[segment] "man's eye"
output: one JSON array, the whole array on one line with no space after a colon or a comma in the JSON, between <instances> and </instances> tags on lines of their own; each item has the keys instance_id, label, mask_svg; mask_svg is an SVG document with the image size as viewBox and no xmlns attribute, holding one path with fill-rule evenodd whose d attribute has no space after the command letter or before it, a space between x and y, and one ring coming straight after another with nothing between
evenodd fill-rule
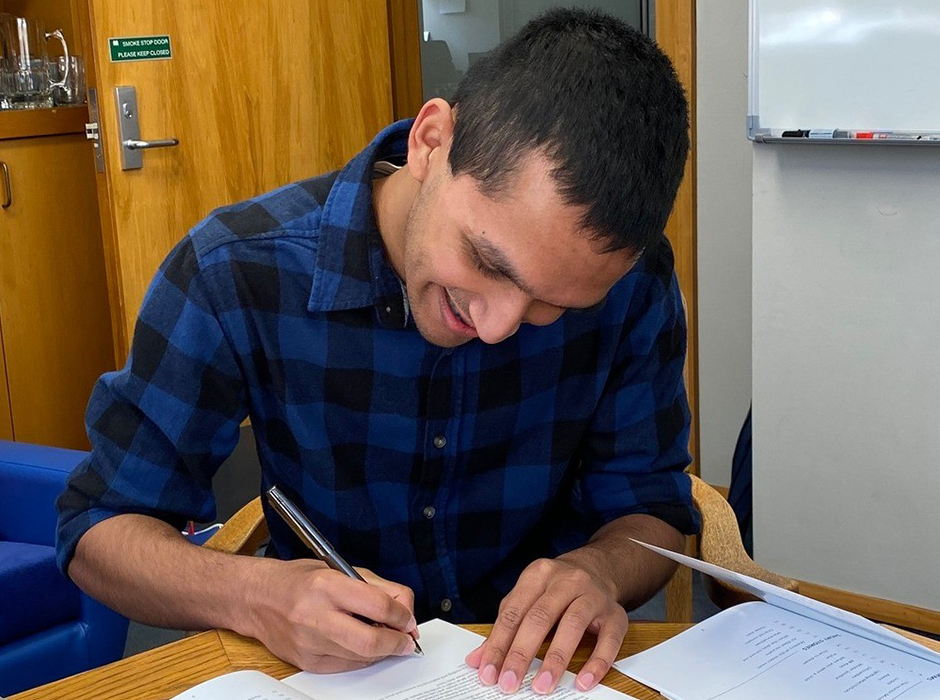
<instances>
[{"instance_id":1,"label":"man's eye","mask_svg":"<svg viewBox=\"0 0 940 700\"><path fill-rule=\"evenodd\" d=\"M473 253L471 256L475 267L485 276L491 279L497 280L503 278L503 275L498 271L488 266L479 255Z\"/></svg>"}]
</instances>

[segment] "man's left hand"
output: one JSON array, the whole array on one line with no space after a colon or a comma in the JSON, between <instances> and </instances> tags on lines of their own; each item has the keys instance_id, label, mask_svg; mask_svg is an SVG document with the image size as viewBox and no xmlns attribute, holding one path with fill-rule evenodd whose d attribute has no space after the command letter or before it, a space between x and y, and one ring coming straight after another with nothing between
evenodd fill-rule
<instances>
[{"instance_id":1,"label":"man's left hand","mask_svg":"<svg viewBox=\"0 0 940 700\"><path fill-rule=\"evenodd\" d=\"M486 642L467 656L466 663L478 669L481 682L486 685L498 684L502 692L513 693L519 689L532 661L551 630L557 623L557 629L543 662L532 683L535 693L548 694L555 689L586 631L596 635L597 641L591 656L577 676L576 685L582 691L590 690L605 676L620 650L628 625L627 614L618 601L616 585L604 573L581 560L573 552L558 559L540 559L528 566L521 575L516 585L501 603L493 630Z\"/></svg>"}]
</instances>

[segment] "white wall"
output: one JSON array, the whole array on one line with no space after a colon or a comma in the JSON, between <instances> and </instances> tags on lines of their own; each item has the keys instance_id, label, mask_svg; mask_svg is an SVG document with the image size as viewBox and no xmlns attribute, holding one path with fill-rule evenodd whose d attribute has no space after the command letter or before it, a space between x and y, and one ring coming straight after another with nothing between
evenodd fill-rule
<instances>
[{"instance_id":1,"label":"white wall","mask_svg":"<svg viewBox=\"0 0 940 700\"><path fill-rule=\"evenodd\" d=\"M733 449L751 399L751 143L746 139L747 83L748 0L723 0L697 3L697 236L699 317L700 461L702 477L710 483L729 485Z\"/></svg>"},{"instance_id":2,"label":"white wall","mask_svg":"<svg viewBox=\"0 0 940 700\"><path fill-rule=\"evenodd\" d=\"M940 610L940 410L940 149L918 147L760 146L754 147L753 200L753 343L755 555L760 563L787 575L838 588Z\"/></svg>"}]
</instances>

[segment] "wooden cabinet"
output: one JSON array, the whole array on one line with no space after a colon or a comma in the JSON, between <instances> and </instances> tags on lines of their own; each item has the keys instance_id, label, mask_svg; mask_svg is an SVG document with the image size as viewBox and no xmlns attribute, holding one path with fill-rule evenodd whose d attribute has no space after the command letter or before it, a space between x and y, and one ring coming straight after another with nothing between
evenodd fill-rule
<instances>
[{"instance_id":1,"label":"wooden cabinet","mask_svg":"<svg viewBox=\"0 0 940 700\"><path fill-rule=\"evenodd\" d=\"M6 367L3 350L2 341L2 329L0 329L0 439L5 440L13 440L13 428L6 377Z\"/></svg>"},{"instance_id":2,"label":"wooden cabinet","mask_svg":"<svg viewBox=\"0 0 940 700\"><path fill-rule=\"evenodd\" d=\"M341 166L394 118L387 0L340 3L329 0L234 0L212 3L182 3L175 0L0 0L0 10L44 20L48 28L63 28L73 53L84 56L88 87L97 91L100 113L98 120L104 170L96 173L91 143L84 139L87 108L0 112L0 160L8 164L14 204L0 213L0 438L79 448L87 447L82 416L95 378L126 358L139 305L156 268L170 249L208 211ZM178 147L144 152L142 169L122 169L115 87L132 85L137 92L141 139L178 138ZM111 62L109 37L170 34L171 60Z\"/></svg>"},{"instance_id":3,"label":"wooden cabinet","mask_svg":"<svg viewBox=\"0 0 940 700\"><path fill-rule=\"evenodd\" d=\"M60 135L0 140L0 159L7 167L13 204L0 211L0 328L5 365L6 391L0 397L10 419L12 438L21 441L76 448L88 448L82 418L94 380L115 365L91 145L82 134ZM4 411L0 408L0 435L3 435ZM0 135L3 127L5 114L0 114Z\"/></svg>"}]
</instances>

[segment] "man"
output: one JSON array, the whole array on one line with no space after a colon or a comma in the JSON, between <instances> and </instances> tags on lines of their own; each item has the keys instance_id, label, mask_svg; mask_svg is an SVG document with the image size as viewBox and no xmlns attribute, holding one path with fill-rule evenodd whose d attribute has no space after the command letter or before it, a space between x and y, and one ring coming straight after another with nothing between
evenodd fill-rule
<instances>
[{"instance_id":1,"label":"man","mask_svg":"<svg viewBox=\"0 0 940 700\"><path fill-rule=\"evenodd\" d=\"M92 394L87 419L93 450L59 501L59 565L85 590L130 616L152 624L194 629L222 626L259 639L276 655L308 670L328 672L360 667L388 655L412 653L416 617L496 622L490 639L467 658L484 683L514 693L543 639L557 623L557 632L533 687L551 693L585 630L598 635L594 653L578 677L579 688L590 689L605 675L625 635L628 608L647 600L672 574L672 565L630 543L631 536L676 549L697 526L686 475L689 414L682 379L686 329L670 249L662 234L688 152L686 102L671 66L654 44L617 20L598 13L559 10L541 16L469 70L453 101L429 100L414 121L391 125L340 172L309 180L213 213L177 246L158 273L141 309L130 358L124 370L103 376ZM211 476L233 448L246 414L257 437L264 489L275 483L300 506L353 565L370 567L369 585L346 579L313 560L275 514L266 512L272 539L269 558L231 557L190 546L177 533L182 521L213 519ZM353 614L385 624L369 626Z\"/></svg>"}]
</instances>

